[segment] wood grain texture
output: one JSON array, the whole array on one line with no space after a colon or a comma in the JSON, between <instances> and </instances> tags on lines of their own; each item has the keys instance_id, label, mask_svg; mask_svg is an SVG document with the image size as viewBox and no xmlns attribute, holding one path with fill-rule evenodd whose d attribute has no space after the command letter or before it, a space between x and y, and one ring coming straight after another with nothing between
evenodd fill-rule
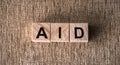
<instances>
[{"instance_id":1,"label":"wood grain texture","mask_svg":"<svg viewBox=\"0 0 120 65\"><path fill-rule=\"evenodd\" d=\"M120 0L0 0L0 65L120 65L120 14ZM86 44L82 43L75 43L71 44L67 43L46 43L48 44L40 43L35 43L31 42L30 33L31 35L30 29L32 21L33 22L40 22L45 21L46 23L50 23L54 22L57 23L62 21L69 22L74 23L72 22L79 23L86 21L86 23L89 23L89 32L90 38L89 36L90 41Z\"/></svg>"}]
</instances>

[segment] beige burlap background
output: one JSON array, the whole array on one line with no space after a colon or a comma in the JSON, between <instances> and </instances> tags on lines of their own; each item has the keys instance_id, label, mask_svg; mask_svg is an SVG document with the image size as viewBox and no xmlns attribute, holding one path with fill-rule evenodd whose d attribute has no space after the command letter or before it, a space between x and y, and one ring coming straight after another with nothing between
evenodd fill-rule
<instances>
[{"instance_id":1,"label":"beige burlap background","mask_svg":"<svg viewBox=\"0 0 120 65\"><path fill-rule=\"evenodd\" d=\"M0 65L120 65L120 0L0 0ZM59 22L78 23L84 22L89 23L89 42L87 43L35 43L31 42L31 37L30 39L31 33L31 23L34 22L46 22L50 23Z\"/></svg>"}]
</instances>

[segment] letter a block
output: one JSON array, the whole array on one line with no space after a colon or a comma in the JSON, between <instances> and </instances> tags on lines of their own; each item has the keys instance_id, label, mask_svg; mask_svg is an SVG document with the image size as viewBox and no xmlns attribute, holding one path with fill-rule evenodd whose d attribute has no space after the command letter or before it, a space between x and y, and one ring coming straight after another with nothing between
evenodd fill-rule
<instances>
[{"instance_id":1,"label":"letter a block","mask_svg":"<svg viewBox=\"0 0 120 65\"><path fill-rule=\"evenodd\" d=\"M32 26L32 41L35 42L50 42L50 23L33 23Z\"/></svg>"},{"instance_id":2,"label":"letter a block","mask_svg":"<svg viewBox=\"0 0 120 65\"><path fill-rule=\"evenodd\" d=\"M52 23L51 26L51 42L69 42L69 23Z\"/></svg>"},{"instance_id":3,"label":"letter a block","mask_svg":"<svg viewBox=\"0 0 120 65\"><path fill-rule=\"evenodd\" d=\"M70 23L70 42L88 42L88 24L86 23Z\"/></svg>"}]
</instances>

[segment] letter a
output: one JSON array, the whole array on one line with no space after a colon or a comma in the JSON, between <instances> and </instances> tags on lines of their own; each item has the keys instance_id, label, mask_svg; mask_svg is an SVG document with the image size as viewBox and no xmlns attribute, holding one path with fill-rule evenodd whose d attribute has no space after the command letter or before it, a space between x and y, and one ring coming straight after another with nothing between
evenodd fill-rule
<instances>
[{"instance_id":1,"label":"letter a","mask_svg":"<svg viewBox=\"0 0 120 65\"><path fill-rule=\"evenodd\" d=\"M45 36L43 37L48 38L45 32L43 27L42 26L39 30L38 34L37 34L36 38L39 38L39 36ZM42 32L44 33L41 33Z\"/></svg>"}]
</instances>

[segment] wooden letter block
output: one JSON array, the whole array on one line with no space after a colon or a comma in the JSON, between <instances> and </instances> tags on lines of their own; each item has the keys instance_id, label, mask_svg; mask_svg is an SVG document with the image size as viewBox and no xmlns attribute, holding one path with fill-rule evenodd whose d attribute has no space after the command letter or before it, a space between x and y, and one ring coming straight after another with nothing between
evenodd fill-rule
<instances>
[{"instance_id":1,"label":"wooden letter block","mask_svg":"<svg viewBox=\"0 0 120 65\"><path fill-rule=\"evenodd\" d=\"M32 41L35 42L50 42L50 23L33 23L32 26Z\"/></svg>"},{"instance_id":2,"label":"wooden letter block","mask_svg":"<svg viewBox=\"0 0 120 65\"><path fill-rule=\"evenodd\" d=\"M70 23L70 42L88 42L88 24L86 23Z\"/></svg>"},{"instance_id":3,"label":"wooden letter block","mask_svg":"<svg viewBox=\"0 0 120 65\"><path fill-rule=\"evenodd\" d=\"M51 23L51 42L69 42L69 23Z\"/></svg>"}]
</instances>

